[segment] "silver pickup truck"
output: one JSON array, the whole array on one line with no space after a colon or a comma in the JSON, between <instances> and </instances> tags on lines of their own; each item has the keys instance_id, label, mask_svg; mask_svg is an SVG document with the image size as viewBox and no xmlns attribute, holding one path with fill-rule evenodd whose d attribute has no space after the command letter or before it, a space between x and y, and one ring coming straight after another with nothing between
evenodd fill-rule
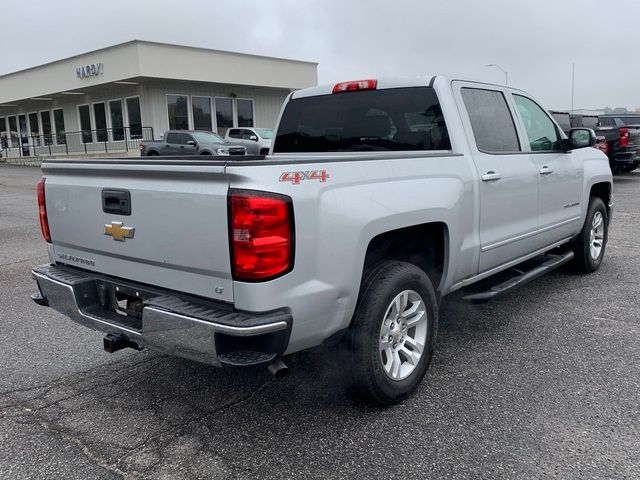
<instances>
[{"instance_id":1,"label":"silver pickup truck","mask_svg":"<svg viewBox=\"0 0 640 480\"><path fill-rule=\"evenodd\" d=\"M162 159L47 160L42 165L44 176L38 187L39 215L51 262L32 270L39 289L32 299L106 335L103 348L112 352L125 347L147 348L217 366L268 365L274 373L286 368L281 357L328 342L339 346L344 358L339 370L348 375L355 391L367 400L392 405L416 390L430 363L435 345L440 299L457 290L469 302L485 302L567 262L586 274L598 269L603 259L612 209L612 177L606 155L591 147L595 140L592 129L573 129L567 136L531 95L507 87L435 77L422 80L364 80L295 91L285 101L270 156L241 161L216 156L206 160Z\"/></svg>"}]
</instances>

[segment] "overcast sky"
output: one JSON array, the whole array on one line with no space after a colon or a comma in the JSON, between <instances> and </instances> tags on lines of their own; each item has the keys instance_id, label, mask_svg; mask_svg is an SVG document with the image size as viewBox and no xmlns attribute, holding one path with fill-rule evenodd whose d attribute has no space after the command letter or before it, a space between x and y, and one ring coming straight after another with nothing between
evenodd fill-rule
<instances>
[{"instance_id":1,"label":"overcast sky","mask_svg":"<svg viewBox=\"0 0 640 480\"><path fill-rule=\"evenodd\" d=\"M640 64L638 57L640 0L459 0L172 0L30 0L4 9L1 31L6 44L0 62L0 74L17 70L133 39L140 39L299 59L319 62L319 83L380 76L412 76L436 73L457 77L498 83L504 81L504 74L496 68L484 66L495 62L508 71L510 85L529 91L551 109L568 109L571 105L571 73L575 61L575 108L640 107Z\"/></svg>"}]
</instances>

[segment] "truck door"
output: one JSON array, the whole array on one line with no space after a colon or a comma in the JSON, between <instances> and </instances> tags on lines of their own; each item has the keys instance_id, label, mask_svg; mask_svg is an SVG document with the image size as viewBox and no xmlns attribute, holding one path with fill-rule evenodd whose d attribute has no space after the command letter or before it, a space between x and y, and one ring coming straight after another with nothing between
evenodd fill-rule
<instances>
[{"instance_id":1,"label":"truck door","mask_svg":"<svg viewBox=\"0 0 640 480\"><path fill-rule=\"evenodd\" d=\"M194 155L198 153L197 145L195 139L191 134L185 133L181 133L179 151L179 155Z\"/></svg>"},{"instance_id":2,"label":"truck door","mask_svg":"<svg viewBox=\"0 0 640 480\"><path fill-rule=\"evenodd\" d=\"M461 107L461 115L477 171L480 206L479 232L480 238L479 272L483 272L535 251L535 237L538 227L538 172L529 154L522 149L524 140L515 123L515 112L511 103L507 101L506 89L492 86L482 87L472 83L454 82L454 93Z\"/></svg>"},{"instance_id":3,"label":"truck door","mask_svg":"<svg viewBox=\"0 0 640 480\"><path fill-rule=\"evenodd\" d=\"M583 162L579 151L565 152L563 148L563 138L558 128L545 111L532 99L521 94L512 94L519 119L528 138L525 148L530 150L530 157L538 172L539 180L539 223L538 248L542 248L553 243L574 235L581 230L581 213L586 206L582 205L583 181Z\"/></svg>"},{"instance_id":4,"label":"truck door","mask_svg":"<svg viewBox=\"0 0 640 480\"><path fill-rule=\"evenodd\" d=\"M180 155L179 149L180 145L180 132L167 132L165 136L165 145L161 149L160 155Z\"/></svg>"}]
</instances>

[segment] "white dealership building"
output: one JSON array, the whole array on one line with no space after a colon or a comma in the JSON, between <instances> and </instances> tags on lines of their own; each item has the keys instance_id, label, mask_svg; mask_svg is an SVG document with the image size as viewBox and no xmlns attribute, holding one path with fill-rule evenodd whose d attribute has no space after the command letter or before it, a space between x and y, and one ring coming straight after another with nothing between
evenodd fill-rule
<instances>
[{"instance_id":1,"label":"white dealership building","mask_svg":"<svg viewBox=\"0 0 640 480\"><path fill-rule=\"evenodd\" d=\"M76 154L135 153L140 140L159 138L167 129L193 129L213 131L222 134L230 127L274 127L284 99L291 91L317 85L317 63L135 40L0 76L0 151L4 157Z\"/></svg>"}]
</instances>

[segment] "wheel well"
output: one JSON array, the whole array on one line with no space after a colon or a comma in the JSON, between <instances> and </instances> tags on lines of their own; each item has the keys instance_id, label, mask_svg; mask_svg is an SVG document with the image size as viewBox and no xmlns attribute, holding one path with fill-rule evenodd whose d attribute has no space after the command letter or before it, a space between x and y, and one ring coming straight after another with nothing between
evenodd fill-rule
<instances>
[{"instance_id":1,"label":"wheel well","mask_svg":"<svg viewBox=\"0 0 640 480\"><path fill-rule=\"evenodd\" d=\"M609 217L610 215L611 184L604 182L595 184L591 187L590 196L594 196L602 199L603 203L604 203Z\"/></svg>"},{"instance_id":2,"label":"wheel well","mask_svg":"<svg viewBox=\"0 0 640 480\"><path fill-rule=\"evenodd\" d=\"M438 290L443 275L448 233L446 225L440 222L435 222L407 227L383 233L375 237L370 241L365 258L365 270L370 266L381 260L397 260L411 263L425 271L431 280L435 290Z\"/></svg>"}]
</instances>

